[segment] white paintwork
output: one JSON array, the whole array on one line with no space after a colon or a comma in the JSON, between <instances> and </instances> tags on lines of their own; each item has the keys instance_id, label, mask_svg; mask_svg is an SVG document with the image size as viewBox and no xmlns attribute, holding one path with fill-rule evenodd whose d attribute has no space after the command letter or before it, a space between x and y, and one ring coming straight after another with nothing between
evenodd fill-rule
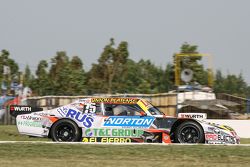
<instances>
[{"instance_id":1,"label":"white paintwork","mask_svg":"<svg viewBox=\"0 0 250 167\"><path fill-rule=\"evenodd\" d=\"M227 125L231 127L235 130L239 137L244 138L250 138L250 120L228 120L224 119L226 120L216 119L208 119L205 121L209 122L219 124Z\"/></svg>"}]
</instances>

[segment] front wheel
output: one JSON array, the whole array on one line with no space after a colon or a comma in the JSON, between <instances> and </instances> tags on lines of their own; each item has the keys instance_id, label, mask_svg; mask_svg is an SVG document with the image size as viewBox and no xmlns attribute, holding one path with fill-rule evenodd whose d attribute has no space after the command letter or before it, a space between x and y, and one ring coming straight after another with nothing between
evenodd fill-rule
<instances>
[{"instance_id":1,"label":"front wheel","mask_svg":"<svg viewBox=\"0 0 250 167\"><path fill-rule=\"evenodd\" d=\"M75 142L80 141L81 135L79 127L72 121L71 120L63 119L58 121L52 126L51 131L51 137L53 141L62 142Z\"/></svg>"},{"instance_id":2,"label":"front wheel","mask_svg":"<svg viewBox=\"0 0 250 167\"><path fill-rule=\"evenodd\" d=\"M179 143L204 143L205 139L204 137L204 133L202 128L198 123L191 121L187 121L185 122L184 122L178 126L175 132L175 141Z\"/></svg>"}]
</instances>

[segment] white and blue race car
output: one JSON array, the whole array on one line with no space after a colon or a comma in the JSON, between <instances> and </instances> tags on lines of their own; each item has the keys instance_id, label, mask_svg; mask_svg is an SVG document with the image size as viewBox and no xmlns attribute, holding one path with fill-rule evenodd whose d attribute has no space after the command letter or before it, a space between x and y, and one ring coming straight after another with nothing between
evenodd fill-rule
<instances>
[{"instance_id":1,"label":"white and blue race car","mask_svg":"<svg viewBox=\"0 0 250 167\"><path fill-rule=\"evenodd\" d=\"M227 126L212 124L205 121L188 118L182 118L166 116L148 101L140 98L115 97L95 97L91 98L81 99L67 105L57 108L49 110L32 112L32 108L28 106L11 106L10 111L16 118L16 124L20 134L39 137L46 137L50 138L54 141L61 142L91 142L114 143L130 143L134 142L143 143L193 143L226 144L239 144L239 138L234 130Z\"/></svg>"}]
</instances>

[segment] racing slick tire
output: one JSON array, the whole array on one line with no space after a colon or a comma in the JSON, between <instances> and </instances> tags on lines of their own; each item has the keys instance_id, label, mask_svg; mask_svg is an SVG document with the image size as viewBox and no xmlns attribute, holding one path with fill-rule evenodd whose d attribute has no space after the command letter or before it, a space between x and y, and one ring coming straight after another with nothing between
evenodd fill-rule
<instances>
[{"instance_id":1,"label":"racing slick tire","mask_svg":"<svg viewBox=\"0 0 250 167\"><path fill-rule=\"evenodd\" d=\"M57 121L52 127L50 133L51 131L51 137L53 141L60 142L76 142L80 141L81 136L81 132L79 127L72 121L68 119L64 119Z\"/></svg>"},{"instance_id":2,"label":"racing slick tire","mask_svg":"<svg viewBox=\"0 0 250 167\"><path fill-rule=\"evenodd\" d=\"M191 143L189 144L196 143L204 143L205 141L204 132L202 128L197 122L191 121L186 121L184 122L178 126L175 132L175 142L180 143Z\"/></svg>"}]
</instances>

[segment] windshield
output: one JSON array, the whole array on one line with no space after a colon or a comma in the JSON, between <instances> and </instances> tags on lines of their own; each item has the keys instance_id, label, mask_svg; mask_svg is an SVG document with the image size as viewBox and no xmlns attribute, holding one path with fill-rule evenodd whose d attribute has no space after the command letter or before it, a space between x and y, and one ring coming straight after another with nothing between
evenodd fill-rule
<instances>
[{"instance_id":1,"label":"windshield","mask_svg":"<svg viewBox=\"0 0 250 167\"><path fill-rule=\"evenodd\" d=\"M157 108L153 106L149 108L148 111L153 115L166 115L162 112Z\"/></svg>"}]
</instances>

